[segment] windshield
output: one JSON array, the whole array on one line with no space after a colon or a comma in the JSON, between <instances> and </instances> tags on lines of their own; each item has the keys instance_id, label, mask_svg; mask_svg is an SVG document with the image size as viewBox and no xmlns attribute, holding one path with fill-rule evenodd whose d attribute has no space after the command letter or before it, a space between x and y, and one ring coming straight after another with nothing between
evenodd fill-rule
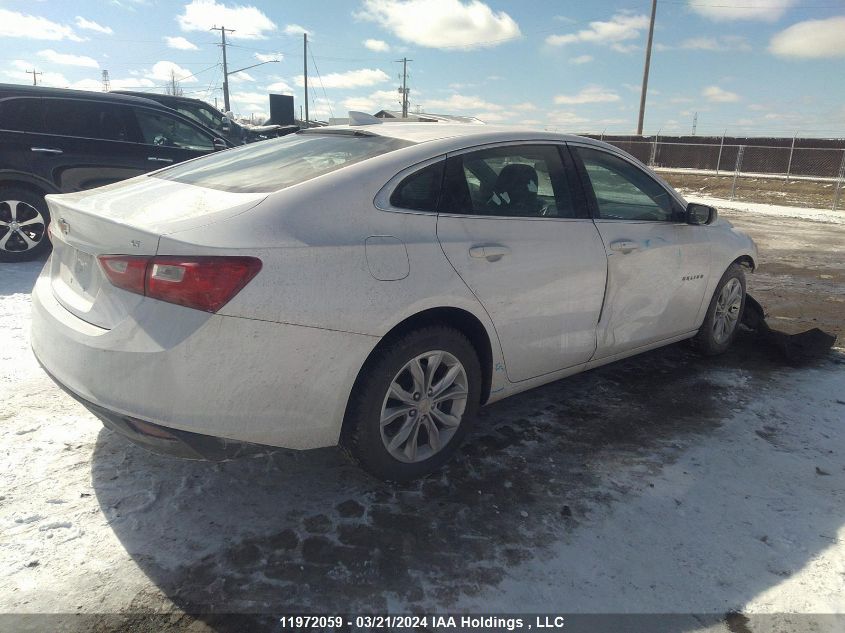
<instances>
[{"instance_id":1,"label":"windshield","mask_svg":"<svg viewBox=\"0 0 845 633\"><path fill-rule=\"evenodd\" d=\"M308 132L296 134L210 155L206 157L157 172L154 177L231 192L273 192L382 154L412 145L412 142L386 137L370 135Z\"/></svg>"}]
</instances>

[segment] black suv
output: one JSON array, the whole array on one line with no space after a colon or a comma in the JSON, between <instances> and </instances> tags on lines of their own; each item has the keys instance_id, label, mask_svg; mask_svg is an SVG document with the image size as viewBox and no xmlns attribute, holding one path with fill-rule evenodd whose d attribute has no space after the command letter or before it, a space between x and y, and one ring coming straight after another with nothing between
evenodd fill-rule
<instances>
[{"instance_id":1,"label":"black suv","mask_svg":"<svg viewBox=\"0 0 845 633\"><path fill-rule=\"evenodd\" d=\"M50 246L46 233L49 216L44 194L73 192L105 185L231 146L229 142L212 131L152 100L107 93L0 84L0 261L22 261L36 258Z\"/></svg>"},{"instance_id":2,"label":"black suv","mask_svg":"<svg viewBox=\"0 0 845 633\"><path fill-rule=\"evenodd\" d=\"M226 138L230 142L236 145L254 142L285 135L299 130L299 126L264 125L260 126L243 126L232 120L219 110L202 100L180 96L147 93L128 91L116 91L116 93L152 99L192 119Z\"/></svg>"}]
</instances>

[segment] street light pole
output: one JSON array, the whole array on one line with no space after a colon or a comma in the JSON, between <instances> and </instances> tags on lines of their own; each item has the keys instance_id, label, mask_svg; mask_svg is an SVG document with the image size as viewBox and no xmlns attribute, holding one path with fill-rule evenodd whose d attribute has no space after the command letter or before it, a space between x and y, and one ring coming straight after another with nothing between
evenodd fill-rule
<instances>
[{"instance_id":1,"label":"street light pole","mask_svg":"<svg viewBox=\"0 0 845 633\"><path fill-rule=\"evenodd\" d=\"M656 13L657 0L652 0L652 6L649 30L646 52L642 86L640 105L637 130L637 135L641 136L643 132L643 128L647 90L650 66L650 62Z\"/></svg>"}]
</instances>

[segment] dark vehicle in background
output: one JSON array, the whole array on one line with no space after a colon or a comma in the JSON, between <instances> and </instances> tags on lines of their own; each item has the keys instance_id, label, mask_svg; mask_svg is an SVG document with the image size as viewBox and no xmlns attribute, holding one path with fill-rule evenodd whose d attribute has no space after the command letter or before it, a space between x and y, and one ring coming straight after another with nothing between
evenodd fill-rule
<instances>
[{"instance_id":1,"label":"dark vehicle in background","mask_svg":"<svg viewBox=\"0 0 845 633\"><path fill-rule=\"evenodd\" d=\"M32 260L50 248L46 230L50 218L44 194L73 192L103 186L218 150L232 147L231 143L190 119L152 100L108 93L0 84L0 262Z\"/></svg>"},{"instance_id":2,"label":"dark vehicle in background","mask_svg":"<svg viewBox=\"0 0 845 633\"><path fill-rule=\"evenodd\" d=\"M245 126L238 123L211 105L199 99L178 96L128 91L115 91L115 93L151 99L190 118L218 134L223 136L234 145L244 144L281 136L298 131L298 126L265 125L261 126Z\"/></svg>"}]
</instances>

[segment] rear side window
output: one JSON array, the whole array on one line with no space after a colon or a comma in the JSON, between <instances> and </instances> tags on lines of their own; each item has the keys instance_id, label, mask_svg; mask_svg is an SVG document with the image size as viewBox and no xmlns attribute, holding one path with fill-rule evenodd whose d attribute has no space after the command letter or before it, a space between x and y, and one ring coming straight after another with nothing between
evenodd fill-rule
<instances>
[{"instance_id":1,"label":"rear side window","mask_svg":"<svg viewBox=\"0 0 845 633\"><path fill-rule=\"evenodd\" d=\"M405 178L396 188L391 195L390 202L391 206L403 209L436 212L440 193L445 161L439 161L420 170Z\"/></svg>"},{"instance_id":2,"label":"rear side window","mask_svg":"<svg viewBox=\"0 0 845 633\"><path fill-rule=\"evenodd\" d=\"M24 132L43 132L43 112L40 98L10 98L0 100L0 129Z\"/></svg>"},{"instance_id":3,"label":"rear side window","mask_svg":"<svg viewBox=\"0 0 845 633\"><path fill-rule=\"evenodd\" d=\"M381 136L369 136L323 132L315 133L308 132L293 134L279 139L269 140L214 154L157 172L155 177L231 192L271 192L295 185L342 168L413 144L407 141Z\"/></svg>"},{"instance_id":4,"label":"rear side window","mask_svg":"<svg viewBox=\"0 0 845 633\"><path fill-rule=\"evenodd\" d=\"M128 111L125 107L109 103L102 103L94 101L59 99L45 99L44 103L47 134L116 141L131 141L127 125L127 117Z\"/></svg>"},{"instance_id":5,"label":"rear side window","mask_svg":"<svg viewBox=\"0 0 845 633\"><path fill-rule=\"evenodd\" d=\"M485 149L448 157L441 212L489 216L574 218L578 216L568 185L558 148L554 145L519 145Z\"/></svg>"},{"instance_id":6,"label":"rear side window","mask_svg":"<svg viewBox=\"0 0 845 633\"><path fill-rule=\"evenodd\" d=\"M214 149L212 138L193 126L164 112L136 108L135 113L141 133L141 143L192 150L209 151Z\"/></svg>"}]
</instances>

